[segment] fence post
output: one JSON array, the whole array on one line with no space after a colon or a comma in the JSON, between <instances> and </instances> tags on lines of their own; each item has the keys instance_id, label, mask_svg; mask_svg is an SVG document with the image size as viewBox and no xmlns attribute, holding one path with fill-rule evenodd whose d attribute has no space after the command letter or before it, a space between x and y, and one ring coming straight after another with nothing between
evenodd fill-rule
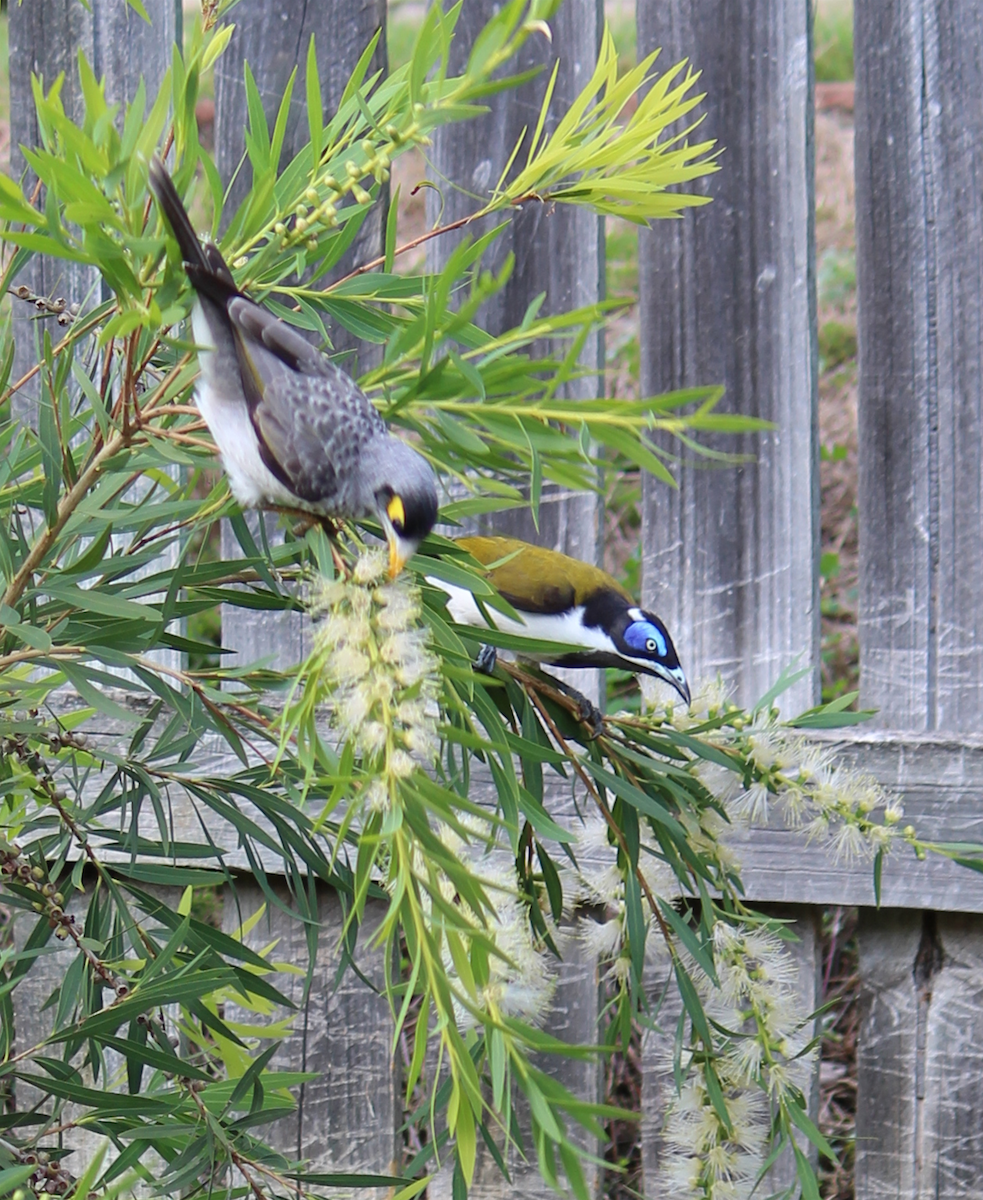
<instances>
[{"instance_id":1,"label":"fence post","mask_svg":"<svg viewBox=\"0 0 983 1200\"><path fill-rule=\"evenodd\" d=\"M724 384L723 410L769 419L776 429L758 435L714 440L716 449L744 452L751 460L736 468L689 462L680 465L678 493L651 477L643 479L643 597L667 622L691 679L720 673L745 705L756 701L795 658L810 672L782 697L781 707L792 714L816 702L818 687L818 480L813 219L813 153L810 7L801 0L755 0L739 5L710 0L637 0L638 57L661 47L660 70L689 58L707 94L699 136L713 138L721 151L720 171L695 185L714 202L639 233L641 383L643 396L694 385ZM650 1035L643 1044L643 1160L646 1194L659 1195L661 1111L674 1087L665 1072L665 1039ZM814 927L799 908L775 909L778 916L799 917L800 985L807 1010L815 1004ZM788 1154L773 1169L763 1190L769 1192L794 1182L794 1164Z\"/></svg>"},{"instance_id":2,"label":"fence post","mask_svg":"<svg viewBox=\"0 0 983 1200\"><path fill-rule=\"evenodd\" d=\"M449 223L472 212L496 182L525 126L534 126L554 63L561 62L552 104L553 114L562 114L589 79L596 62L603 18L598 0L566 0L552 19L552 44L536 33L524 44L513 71L542 66L539 76L518 88L487 99L489 113L464 127L452 126L436 131L432 156L439 193L427 192L428 223ZM604 249L602 220L588 211L561 204L551 208L535 202L514 212L510 226L485 255L485 267L498 271L509 252L515 255L515 269L505 288L482 307L482 326L493 335L520 324L530 302L545 292L544 314L595 303L603 297ZM544 487L538 531L528 508L493 515L482 528L529 540L595 563L601 561L600 504L595 493L573 495ZM461 12L451 52L451 72L463 70L475 36L499 6L489 0L469 0ZM462 235L449 234L430 242L427 266L440 271ZM598 395L598 380L588 378L572 382L563 394L581 399ZM603 368L603 340L599 333L584 347L583 364ZM488 227L484 221L468 228L466 236L477 237Z\"/></svg>"},{"instance_id":3,"label":"fence post","mask_svg":"<svg viewBox=\"0 0 983 1200\"><path fill-rule=\"evenodd\" d=\"M123 0L96 0L89 6L74 0L34 0L30 3L12 5L9 11L9 41L11 173L18 178L28 169L20 146L38 147L40 139L31 85L32 76L39 76L47 91L61 72L65 77L60 97L71 120L80 120L85 108L78 73L78 54L84 53L97 78L104 78L107 100L121 105L118 120L122 122L124 104L134 98L141 75L151 103L170 63L172 45L180 30L180 6L173 0L147 0L145 7L152 23L148 24ZM63 296L71 303L97 305L102 298L98 273L90 267L38 255L28 261L14 282L28 286L35 294L51 298ZM16 380L38 362L41 339L36 311L21 301L14 301L15 354L11 380ZM30 421L39 391L39 376L14 396L14 415ZM42 322L56 343L63 332L51 317Z\"/></svg>"},{"instance_id":4,"label":"fence post","mask_svg":"<svg viewBox=\"0 0 983 1200\"><path fill-rule=\"evenodd\" d=\"M983 543L979 537L983 512L981 387L983 266L976 252L983 226L983 202L977 182L983 167L983 114L972 100L983 85L983 41L976 6L963 0L943 5L935 0L873 0L855 7L857 252L858 256L860 589L861 700L879 709L879 723L894 730L976 733L983 717ZM979 996L983 974L983 935L970 919L946 913L864 913L859 933L863 1012L859 1052L856 1180L858 1200L893 1195L963 1196L974 1190L983 1166L978 1115L983 1099L978 1051L983 1035Z\"/></svg>"},{"instance_id":5,"label":"fence post","mask_svg":"<svg viewBox=\"0 0 983 1200\"><path fill-rule=\"evenodd\" d=\"M643 595L667 621L691 678L721 673L743 704L754 703L794 659L812 671L781 698L782 709L791 714L815 703L818 690L818 477L813 219L813 135L809 6L801 0L754 0L738 5L721 0L637 0L639 56L661 46L660 69L690 58L707 93L699 136L716 139L721 170L696 184L714 203L685 213L680 221L658 223L640 235L641 381L644 396L693 385L724 384L723 410L775 421L773 432L714 440L717 449L747 453L751 460L736 468L690 462L680 468L678 493L649 476L643 482Z\"/></svg>"},{"instance_id":6,"label":"fence post","mask_svg":"<svg viewBox=\"0 0 983 1200\"><path fill-rule=\"evenodd\" d=\"M298 68L281 156L281 167L288 165L308 139L305 78L308 46L313 33L326 122L335 114L351 72L377 31L382 30L366 79L386 68L386 0L344 0L328 5L309 4L306 0L243 0L231 15L236 28L228 47L215 66L215 162L223 181L232 181L225 215L230 218L251 187L251 169L247 159L236 174L244 155L247 118L244 65L248 62L260 94L268 125L272 128L292 70ZM388 188L383 189L383 199L373 207L353 243L334 270L335 277L380 253L388 203ZM365 348L340 325L326 321L336 351L356 351L356 360L366 366ZM345 369L356 375L357 367L350 363Z\"/></svg>"},{"instance_id":7,"label":"fence post","mask_svg":"<svg viewBox=\"0 0 983 1200\"><path fill-rule=\"evenodd\" d=\"M473 211L499 178L524 127L534 127L554 62L561 62L551 108L561 115L588 81L595 65L604 18L599 0L566 0L551 20L552 43L536 33L525 44L511 71L543 66L540 75L518 88L487 98L489 113L463 126L452 126L436 131L431 158L440 195L428 191L428 224L448 223ZM544 292L543 313L554 313L595 303L605 294L603 221L588 211L560 205L550 208L535 202L514 212L510 226L485 255L485 266L496 271L510 252L515 255L515 269L504 290L485 304L479 317L484 328L493 335L520 324L531 301ZM537 530L529 508L494 514L480 528L538 543L588 561L599 562L602 549L600 526L601 504L596 493L572 494L544 487ZM573 1041L594 1040L599 1000L596 965L572 937L560 973L550 1028ZM461 11L451 52L450 72L463 70L475 36L500 6L492 0L468 0ZM480 1196L541 1196L542 1185L533 1153L530 1162L512 1162L512 1189L494 1167L481 1173ZM599 1065L550 1058L542 1064L575 1093L591 1101L599 1098L602 1078ZM428 246L428 268L440 271L458 240L452 233L433 240ZM566 677L594 699L600 699L601 672L566 672ZM600 371L603 366L603 340L599 333L587 341L582 362ZM591 377L573 382L563 394L581 399L598 395L598 381ZM450 1175L444 1171L430 1190L434 1198L450 1194ZM479 237L485 226L469 227L468 236ZM599 1188L599 1173L594 1169L592 1187Z\"/></svg>"},{"instance_id":8,"label":"fence post","mask_svg":"<svg viewBox=\"0 0 983 1200\"><path fill-rule=\"evenodd\" d=\"M339 0L327 10L300 0L243 0L234 11L236 30L224 55L216 63L216 161L222 179L231 181L244 152L244 131L248 122L243 63L248 62L263 101L267 121L272 125L292 70L298 69L280 164L288 164L307 139L305 111L306 53L310 38L314 33L325 120L334 115L349 77L364 50L380 27L383 31L370 72L386 67L386 0ZM281 669L301 661L308 649L302 615L292 612L273 614L223 608L223 646L235 652L240 665L269 657L274 668ZM349 265L380 254L386 204L380 203L369 216L342 262ZM227 212L231 213L248 191L252 178L247 161L233 183ZM238 542L227 522L222 527L222 554L227 560L242 555ZM336 350L352 349L358 344L344 329L328 324ZM260 543L260 516L251 513L246 519L252 536ZM264 531L273 538L278 519L265 517ZM349 363L344 368L353 374L355 366Z\"/></svg>"},{"instance_id":9,"label":"fence post","mask_svg":"<svg viewBox=\"0 0 983 1200\"><path fill-rule=\"evenodd\" d=\"M321 924L314 986L294 1024L294 1035L285 1042L274 1061L281 1067L317 1072L318 1078L303 1086L298 1110L274 1134L284 1153L310 1161L317 1170L389 1173L394 1163L402 1100L392 1061L392 1019L386 1004L349 971L336 988L337 946L343 925L339 903L329 889L319 889ZM216 69L216 161L223 179L229 181L242 156L247 109L242 65L247 60L260 90L268 122L274 119L292 69L299 65L281 165L288 163L307 138L304 110L306 53L312 31L315 37L325 117L333 117L352 69L376 31L385 27L385 0L338 0L330 6L309 5L303 0L242 0L235 11L236 32ZM280 670L299 661L306 651L307 625L301 613L269 614L227 607L223 611L222 642L244 665L269 656ZM271 907L261 927L282 939L276 957L291 961L307 959L306 931L299 918ZM369 258L381 252L385 205L376 206L347 257ZM245 877L236 887L243 918L264 902L260 887ZM247 514L249 529L259 543L261 521L272 539L278 520L266 514ZM222 557L231 558L242 553L227 521L222 530ZM229 203L238 204L251 184L247 165L236 180ZM382 985L381 961L378 953L358 965ZM240 920L231 896L225 896L225 927L235 929ZM332 330L336 350L353 344L341 330ZM386 66L384 34L376 53L376 69ZM292 998L300 1005L303 998L301 985ZM373 923L372 911L366 917L366 931Z\"/></svg>"}]
</instances>

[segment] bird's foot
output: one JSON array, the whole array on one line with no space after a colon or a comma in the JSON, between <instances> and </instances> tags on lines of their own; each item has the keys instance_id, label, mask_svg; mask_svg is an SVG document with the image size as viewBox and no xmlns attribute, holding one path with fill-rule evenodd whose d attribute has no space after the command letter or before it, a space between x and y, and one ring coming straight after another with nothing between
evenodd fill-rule
<instances>
[{"instance_id":1,"label":"bird's foot","mask_svg":"<svg viewBox=\"0 0 983 1200\"><path fill-rule=\"evenodd\" d=\"M483 644L478 654L474 664L474 669L482 674L489 675L493 674L497 661L497 649L493 646L487 644Z\"/></svg>"},{"instance_id":2,"label":"bird's foot","mask_svg":"<svg viewBox=\"0 0 983 1200\"><path fill-rule=\"evenodd\" d=\"M593 738L598 738L604 734L604 718L602 713L596 705L581 692L567 684L554 678L554 685L577 705L577 720L589 727Z\"/></svg>"}]
</instances>

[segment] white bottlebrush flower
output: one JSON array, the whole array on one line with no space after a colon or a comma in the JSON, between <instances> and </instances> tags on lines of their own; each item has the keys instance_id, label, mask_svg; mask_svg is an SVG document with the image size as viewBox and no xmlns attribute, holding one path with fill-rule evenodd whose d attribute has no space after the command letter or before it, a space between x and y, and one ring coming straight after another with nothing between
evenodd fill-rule
<instances>
[{"instance_id":1,"label":"white bottlebrush flower","mask_svg":"<svg viewBox=\"0 0 983 1200\"><path fill-rule=\"evenodd\" d=\"M631 960L628 956L621 954L614 960L608 973L608 977L615 981L621 987L625 986L630 976L631 970Z\"/></svg>"},{"instance_id":2,"label":"white bottlebrush flower","mask_svg":"<svg viewBox=\"0 0 983 1200\"><path fill-rule=\"evenodd\" d=\"M604 961L611 959L620 951L623 933L622 923L620 919L613 919L599 923L586 917L580 924L579 931L581 940L588 954Z\"/></svg>"},{"instance_id":3,"label":"white bottlebrush flower","mask_svg":"<svg viewBox=\"0 0 983 1200\"><path fill-rule=\"evenodd\" d=\"M751 825L762 825L767 823L769 812L769 804L773 797L767 785L761 781L755 781L731 803L731 811Z\"/></svg>"},{"instance_id":4,"label":"white bottlebrush flower","mask_svg":"<svg viewBox=\"0 0 983 1200\"><path fill-rule=\"evenodd\" d=\"M599 866L581 863L580 876L581 882L589 899L595 903L606 905L618 902L622 898L624 889L624 879L613 855L607 866Z\"/></svg>"},{"instance_id":5,"label":"white bottlebrush flower","mask_svg":"<svg viewBox=\"0 0 983 1200\"><path fill-rule=\"evenodd\" d=\"M830 848L834 857L837 862L852 863L872 856L874 849L862 830L856 825L849 821L843 820L831 832Z\"/></svg>"},{"instance_id":6,"label":"white bottlebrush flower","mask_svg":"<svg viewBox=\"0 0 983 1200\"><path fill-rule=\"evenodd\" d=\"M372 665L370 657L361 647L346 640L337 645L330 658L329 669L339 684L349 686L362 679L370 672Z\"/></svg>"},{"instance_id":7,"label":"white bottlebrush flower","mask_svg":"<svg viewBox=\"0 0 983 1200\"><path fill-rule=\"evenodd\" d=\"M722 804L727 805L741 790L742 781L739 773L720 764L703 759L698 759L694 768L697 777L710 794Z\"/></svg>"},{"instance_id":8,"label":"white bottlebrush flower","mask_svg":"<svg viewBox=\"0 0 983 1200\"><path fill-rule=\"evenodd\" d=\"M364 801L369 811L388 812L391 805L391 801L388 787L382 779L373 779L366 787L364 793Z\"/></svg>"},{"instance_id":9,"label":"white bottlebrush flower","mask_svg":"<svg viewBox=\"0 0 983 1200\"><path fill-rule=\"evenodd\" d=\"M779 745L778 740L773 732L765 728L752 733L748 739L750 757L755 766L761 771L767 771L774 765L779 753Z\"/></svg>"},{"instance_id":10,"label":"white bottlebrush flower","mask_svg":"<svg viewBox=\"0 0 983 1200\"><path fill-rule=\"evenodd\" d=\"M371 551L359 558L348 581L337 580L312 588L311 609L323 616L315 632L316 649L323 655L323 669L330 683L335 723L344 737L350 739L363 760L363 767L394 777L407 777L415 768L414 753L422 763L432 764L440 747L435 726L437 662L427 645L428 631L418 626L420 607L417 589L404 579L385 584L386 560L383 552Z\"/></svg>"},{"instance_id":11,"label":"white bottlebrush flower","mask_svg":"<svg viewBox=\"0 0 983 1200\"><path fill-rule=\"evenodd\" d=\"M721 676L701 680L695 687L689 713L698 721L702 722L717 716L725 709L729 698L729 691Z\"/></svg>"},{"instance_id":12,"label":"white bottlebrush flower","mask_svg":"<svg viewBox=\"0 0 983 1200\"><path fill-rule=\"evenodd\" d=\"M353 582L360 585L366 585L376 583L386 574L387 561L386 554L382 549L365 551L356 562L352 574Z\"/></svg>"}]
</instances>

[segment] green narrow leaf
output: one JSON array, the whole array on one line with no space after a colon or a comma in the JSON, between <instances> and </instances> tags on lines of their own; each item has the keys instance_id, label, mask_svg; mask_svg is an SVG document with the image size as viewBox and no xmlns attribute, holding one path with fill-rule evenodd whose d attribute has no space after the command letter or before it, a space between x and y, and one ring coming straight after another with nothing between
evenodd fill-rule
<instances>
[{"instance_id":1,"label":"green narrow leaf","mask_svg":"<svg viewBox=\"0 0 983 1200\"><path fill-rule=\"evenodd\" d=\"M802 1191L802 1200L821 1200L818 1183L814 1169L808 1159L792 1138L791 1143L796 1162L797 1175Z\"/></svg>"},{"instance_id":2,"label":"green narrow leaf","mask_svg":"<svg viewBox=\"0 0 983 1200\"><path fill-rule=\"evenodd\" d=\"M395 192L391 199L387 218L385 240L385 257L383 271L387 275L392 273L394 264L397 236L397 231L401 185L397 185Z\"/></svg>"},{"instance_id":3,"label":"green narrow leaf","mask_svg":"<svg viewBox=\"0 0 983 1200\"><path fill-rule=\"evenodd\" d=\"M307 53L305 84L308 121L312 153L312 170L316 173L319 167L322 150L323 116L323 104L319 76L314 32L312 32Z\"/></svg>"}]
</instances>

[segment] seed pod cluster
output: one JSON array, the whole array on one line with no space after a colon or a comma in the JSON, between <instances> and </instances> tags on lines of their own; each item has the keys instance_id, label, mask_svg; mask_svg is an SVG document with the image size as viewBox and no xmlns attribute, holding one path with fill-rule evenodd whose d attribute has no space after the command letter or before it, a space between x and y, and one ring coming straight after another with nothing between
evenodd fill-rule
<instances>
[{"instance_id":1,"label":"seed pod cluster","mask_svg":"<svg viewBox=\"0 0 983 1200\"><path fill-rule=\"evenodd\" d=\"M370 177L379 185L389 181L392 155L406 142L425 142L420 130L419 120L415 119L404 131L389 123L384 130L387 140L379 147L369 138L363 139L360 146L365 162L359 162L354 157L345 161L343 180L329 173L321 177L317 186L309 186L291 214L277 221L272 229L282 250L305 242L308 251L316 252L318 233L337 225L338 210L345 196L350 194L358 205L370 204L372 197L363 182ZM419 118L424 106L417 104L414 109L415 118Z\"/></svg>"}]
</instances>

